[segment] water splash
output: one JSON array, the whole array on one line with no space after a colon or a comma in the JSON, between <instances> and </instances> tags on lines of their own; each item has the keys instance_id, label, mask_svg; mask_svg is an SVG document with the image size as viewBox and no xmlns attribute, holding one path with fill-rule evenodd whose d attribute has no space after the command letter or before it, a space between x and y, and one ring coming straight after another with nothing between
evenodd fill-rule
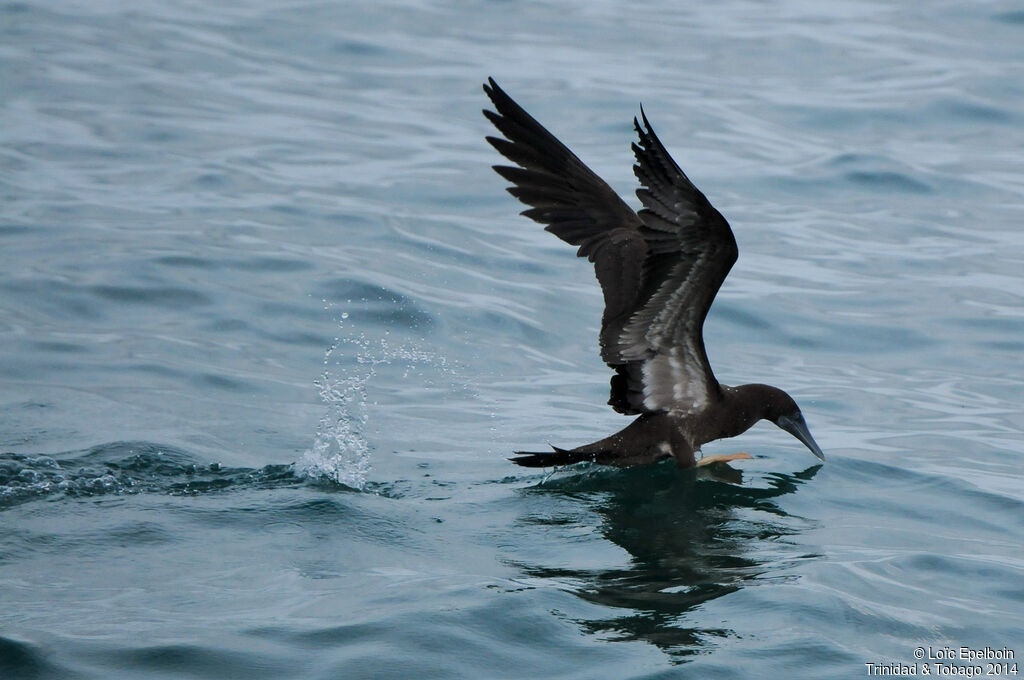
<instances>
[{"instance_id":1,"label":"water splash","mask_svg":"<svg viewBox=\"0 0 1024 680\"><path fill-rule=\"evenodd\" d=\"M320 419L312 447L294 464L297 472L311 478L325 478L357 490L364 490L371 468L369 444L365 436L365 428L368 418L366 406L367 398L366 385L376 372L375 364L367 351L369 342L364 337L344 338L338 336L325 354L323 375L316 382L321 400L327 409ZM331 371L332 359L343 343L355 354L357 368L345 377L335 377ZM349 313L341 314L338 328L343 328Z\"/></svg>"},{"instance_id":2,"label":"water splash","mask_svg":"<svg viewBox=\"0 0 1024 680\"><path fill-rule=\"evenodd\" d=\"M372 467L371 447L366 434L369 417L368 406L372 405L367 392L367 386L377 373L378 367L396 362L404 363L403 379L408 377L415 366L430 365L449 375L455 375L444 358L424 350L406 345L392 347L386 335L373 341L362 334L351 336L340 335L325 353L323 375L315 382L326 410L319 423L312 447L294 465L295 473L316 479L326 479L356 490L365 490ZM347 312L342 314L338 326L342 330L349 316ZM345 371L343 375L334 375L331 367L340 365Z\"/></svg>"}]
</instances>

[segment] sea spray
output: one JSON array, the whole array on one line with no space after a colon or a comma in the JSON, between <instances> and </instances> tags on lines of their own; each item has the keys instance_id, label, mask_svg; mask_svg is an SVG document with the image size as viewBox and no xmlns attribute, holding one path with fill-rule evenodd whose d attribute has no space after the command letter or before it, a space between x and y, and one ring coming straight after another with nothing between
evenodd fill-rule
<instances>
[{"instance_id":1,"label":"sea spray","mask_svg":"<svg viewBox=\"0 0 1024 680\"><path fill-rule=\"evenodd\" d=\"M417 377L426 378L419 369L425 366L437 370L454 382L456 372L444 357L406 343L395 345L388 340L389 332L385 331L384 336L371 341L364 334L348 335L342 332L325 353L323 374L315 383L326 410L319 422L312 446L294 465L295 473L313 478L326 479L356 490L365 490L372 467L371 455L372 447L367 437L367 428L370 421L370 407L377 405L368 396L368 386L381 366L396 363L403 367L402 379L408 379L415 369ZM343 330L350 315L346 312L341 314L338 330ZM426 385L434 387L433 382L427 378Z\"/></svg>"},{"instance_id":2,"label":"sea spray","mask_svg":"<svg viewBox=\"0 0 1024 680\"><path fill-rule=\"evenodd\" d=\"M323 374L316 382L320 398L326 409L319 422L312 447L295 464L296 472L314 478L325 478L357 490L364 489L370 469L370 448L365 436L365 426L368 419L366 385L375 373L375 363L367 350L369 343L365 337L345 338L338 336L325 353ZM355 355L356 364L343 378L332 374L332 358L343 344ZM349 316L348 312L341 314L340 330Z\"/></svg>"}]
</instances>

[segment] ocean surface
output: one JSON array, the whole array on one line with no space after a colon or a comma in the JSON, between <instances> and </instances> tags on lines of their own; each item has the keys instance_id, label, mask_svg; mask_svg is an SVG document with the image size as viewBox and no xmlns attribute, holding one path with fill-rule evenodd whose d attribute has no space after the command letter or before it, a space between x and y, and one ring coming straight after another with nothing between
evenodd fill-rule
<instances>
[{"instance_id":1,"label":"ocean surface","mask_svg":"<svg viewBox=\"0 0 1024 680\"><path fill-rule=\"evenodd\" d=\"M0 3L0 678L490 679L859 678L895 664L947 673L1024 674L1024 15L1019 2L736 1L707 4L461 0L362 3L30 1ZM491 75L636 207L630 145L640 102L672 155L733 225L741 255L707 320L708 353L722 383L775 383L795 396L829 461L821 466L798 441L768 423L705 447L704 454L751 452L736 476L701 477L668 464L626 471L584 465L552 471L520 469L507 460L512 451L574 446L603 437L629 422L606 406L609 372L596 353L602 298L589 264L520 212L496 174L481 83ZM959 658L960 648L1011 652L1010 666Z\"/></svg>"}]
</instances>

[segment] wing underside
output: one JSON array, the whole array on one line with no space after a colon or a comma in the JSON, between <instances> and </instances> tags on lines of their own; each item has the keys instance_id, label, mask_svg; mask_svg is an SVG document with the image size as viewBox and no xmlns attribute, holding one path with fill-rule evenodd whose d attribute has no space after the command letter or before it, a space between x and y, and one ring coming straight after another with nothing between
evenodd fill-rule
<instances>
[{"instance_id":1,"label":"wing underside","mask_svg":"<svg viewBox=\"0 0 1024 680\"><path fill-rule=\"evenodd\" d=\"M592 261L606 301L600 337L601 357L614 371L609 402L618 412L630 414L664 410L689 411L717 396L719 388L708 363L702 339L702 324L716 293L736 258L736 245L729 226L669 156L642 113L643 127L634 120L640 143L632 145L637 162L633 169L642 186L636 193L644 206L637 214L601 179L490 79L484 88L497 110L483 112L505 138L487 137L487 141L517 166L494 166L498 173L513 184L508 191L530 207L522 213L578 249L577 254Z\"/></svg>"}]
</instances>

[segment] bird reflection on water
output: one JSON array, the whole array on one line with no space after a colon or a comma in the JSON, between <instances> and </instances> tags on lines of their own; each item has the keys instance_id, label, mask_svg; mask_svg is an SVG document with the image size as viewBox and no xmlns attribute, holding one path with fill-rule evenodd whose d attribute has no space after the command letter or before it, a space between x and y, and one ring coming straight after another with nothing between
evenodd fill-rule
<instances>
[{"instance_id":1,"label":"bird reflection on water","mask_svg":"<svg viewBox=\"0 0 1024 680\"><path fill-rule=\"evenodd\" d=\"M565 477L547 478L535 486L522 490L522 494L556 496L602 518L598 530L603 538L625 550L630 555L629 565L618 568L571 568L519 562L515 564L527 577L556 581L561 588L588 602L623 612L606 618L573 620L585 631L611 641L646 641L662 650L678 663L701 651L711 639L731 636L731 630L688 625L687 614L700 605L758 583L772 572L789 565L759 556L758 544L797 535L807 520L787 514L775 500L794 491L817 474L821 464L791 474L765 473L766 489L737 485L739 471L718 463L715 477L732 481L702 480L696 471L679 472L673 465L660 464L653 467L611 471L596 469ZM565 505L557 502L549 515L531 514L521 522L558 529L564 524ZM814 558L820 555L801 553L800 559ZM755 510L754 517L742 510Z\"/></svg>"}]
</instances>

